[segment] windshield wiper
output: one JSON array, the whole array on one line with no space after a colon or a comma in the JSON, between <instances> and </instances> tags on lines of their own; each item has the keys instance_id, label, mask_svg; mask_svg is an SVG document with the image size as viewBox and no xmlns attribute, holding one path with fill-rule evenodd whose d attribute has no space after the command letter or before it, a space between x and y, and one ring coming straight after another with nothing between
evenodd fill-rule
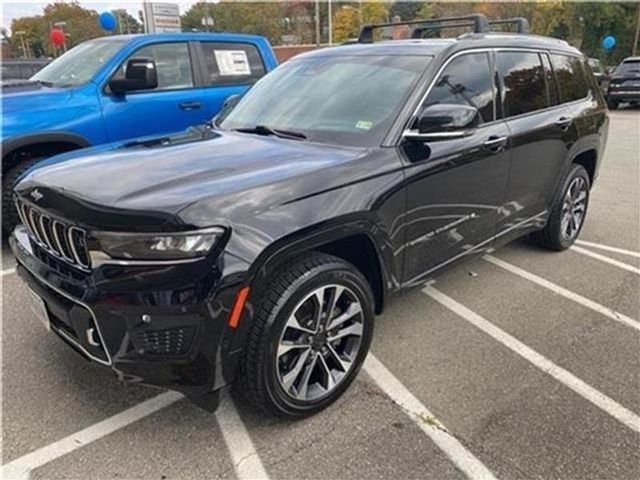
<instances>
[{"instance_id":1,"label":"windshield wiper","mask_svg":"<svg viewBox=\"0 0 640 480\"><path fill-rule=\"evenodd\" d=\"M42 85L46 87L53 87L53 82L46 81L40 80L30 80L38 84Z\"/></svg>"},{"instance_id":2,"label":"windshield wiper","mask_svg":"<svg viewBox=\"0 0 640 480\"><path fill-rule=\"evenodd\" d=\"M273 135L278 137L283 138L298 140L303 140L308 139L306 135L300 132L290 130L280 129L276 129L263 125L257 125L250 127L242 127L233 129L231 130L246 133L252 133L262 135Z\"/></svg>"}]
</instances>

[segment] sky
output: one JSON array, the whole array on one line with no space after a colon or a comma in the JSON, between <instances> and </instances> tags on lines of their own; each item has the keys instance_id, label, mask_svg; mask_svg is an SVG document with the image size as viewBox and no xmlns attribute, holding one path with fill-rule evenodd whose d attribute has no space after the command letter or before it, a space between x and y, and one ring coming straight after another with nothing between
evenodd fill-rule
<instances>
[{"instance_id":1,"label":"sky","mask_svg":"<svg viewBox=\"0 0 640 480\"><path fill-rule=\"evenodd\" d=\"M48 4L53 2L53 0L47 1L25 0L0 0L0 7L2 14L2 26L10 32L10 25L13 18L41 14L44 7ZM142 9L142 1L129 1L115 0L99 2L93 1L80 0L79 4L85 8L96 10L100 13L104 11L109 11L118 8L125 8L135 18L137 18L137 12ZM179 3L181 15L197 1L185 0L161 0L161 3Z\"/></svg>"}]
</instances>

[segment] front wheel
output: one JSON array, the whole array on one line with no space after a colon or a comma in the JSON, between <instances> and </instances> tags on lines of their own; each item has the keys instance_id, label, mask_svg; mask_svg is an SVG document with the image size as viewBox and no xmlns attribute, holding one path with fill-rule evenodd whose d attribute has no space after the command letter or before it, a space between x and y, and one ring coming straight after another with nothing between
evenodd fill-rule
<instances>
[{"instance_id":1,"label":"front wheel","mask_svg":"<svg viewBox=\"0 0 640 480\"><path fill-rule=\"evenodd\" d=\"M360 272L350 264L338 258L325 254L313 253L286 265L271 277L269 283L256 292L255 312L241 377L243 392L253 405L263 412L280 416L296 418L310 415L323 409L339 398L356 376L369 349L373 331L374 312L371 288Z\"/></svg>"},{"instance_id":2,"label":"front wheel","mask_svg":"<svg viewBox=\"0 0 640 480\"><path fill-rule=\"evenodd\" d=\"M580 165L574 164L564 181L559 195L553 204L548 222L544 229L534 234L534 238L540 245L550 249L560 251L569 248L576 240L583 225L587 210L590 191L590 178L584 167Z\"/></svg>"},{"instance_id":3,"label":"front wheel","mask_svg":"<svg viewBox=\"0 0 640 480\"><path fill-rule=\"evenodd\" d=\"M619 102L615 100L609 99L607 101L608 108L611 110L614 110L618 108L619 106Z\"/></svg>"},{"instance_id":4,"label":"front wheel","mask_svg":"<svg viewBox=\"0 0 640 480\"><path fill-rule=\"evenodd\" d=\"M13 230L20 221L19 217L14 205L13 198L13 185L20 176L44 158L32 158L23 161L14 166L3 174L2 183L2 228L3 236L7 236L11 234Z\"/></svg>"}]
</instances>

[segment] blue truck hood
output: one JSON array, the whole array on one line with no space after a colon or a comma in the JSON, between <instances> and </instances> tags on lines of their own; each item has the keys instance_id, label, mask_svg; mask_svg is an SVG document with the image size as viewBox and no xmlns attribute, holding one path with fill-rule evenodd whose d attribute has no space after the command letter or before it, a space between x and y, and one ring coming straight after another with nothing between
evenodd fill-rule
<instances>
[{"instance_id":1,"label":"blue truck hood","mask_svg":"<svg viewBox=\"0 0 640 480\"><path fill-rule=\"evenodd\" d=\"M61 88L47 87L34 82L23 81L7 82L2 82L0 90L0 98L2 105L3 117L8 114L18 111L25 114L30 110L35 109L40 110L49 108L54 109L58 109L61 101L66 101L71 97L73 90L69 88Z\"/></svg>"}]
</instances>

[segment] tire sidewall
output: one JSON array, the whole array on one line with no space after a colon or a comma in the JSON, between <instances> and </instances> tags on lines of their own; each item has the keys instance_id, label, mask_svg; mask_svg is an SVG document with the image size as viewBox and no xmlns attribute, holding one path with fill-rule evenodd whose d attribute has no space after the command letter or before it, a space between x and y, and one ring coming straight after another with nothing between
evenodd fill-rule
<instances>
[{"instance_id":1,"label":"tire sidewall","mask_svg":"<svg viewBox=\"0 0 640 480\"><path fill-rule=\"evenodd\" d=\"M591 184L589 176L585 169L580 165L574 164L567 175L560 191L560 195L556 199L552 218L554 233L560 246L564 249L568 248L573 245L575 241L579 236L584 225L589 205ZM563 236L561 231L562 211L563 203L569 187L574 180L579 177L583 178L587 186L587 194L583 219L575 235L572 239L567 239Z\"/></svg>"},{"instance_id":2,"label":"tire sidewall","mask_svg":"<svg viewBox=\"0 0 640 480\"><path fill-rule=\"evenodd\" d=\"M269 315L265 331L266 339L262 353L262 371L263 383L268 397L277 410L289 416L304 416L312 414L323 409L340 397L356 376L368 352L373 334L374 321L373 296L366 280L352 267L344 263L338 262L324 264L311 269L289 286ZM302 402L294 400L284 392L277 378L277 348L286 322L300 301L311 292L327 284L336 284L348 287L359 299L363 312L363 334L359 350L351 370L335 389L328 396L312 402Z\"/></svg>"}]
</instances>

